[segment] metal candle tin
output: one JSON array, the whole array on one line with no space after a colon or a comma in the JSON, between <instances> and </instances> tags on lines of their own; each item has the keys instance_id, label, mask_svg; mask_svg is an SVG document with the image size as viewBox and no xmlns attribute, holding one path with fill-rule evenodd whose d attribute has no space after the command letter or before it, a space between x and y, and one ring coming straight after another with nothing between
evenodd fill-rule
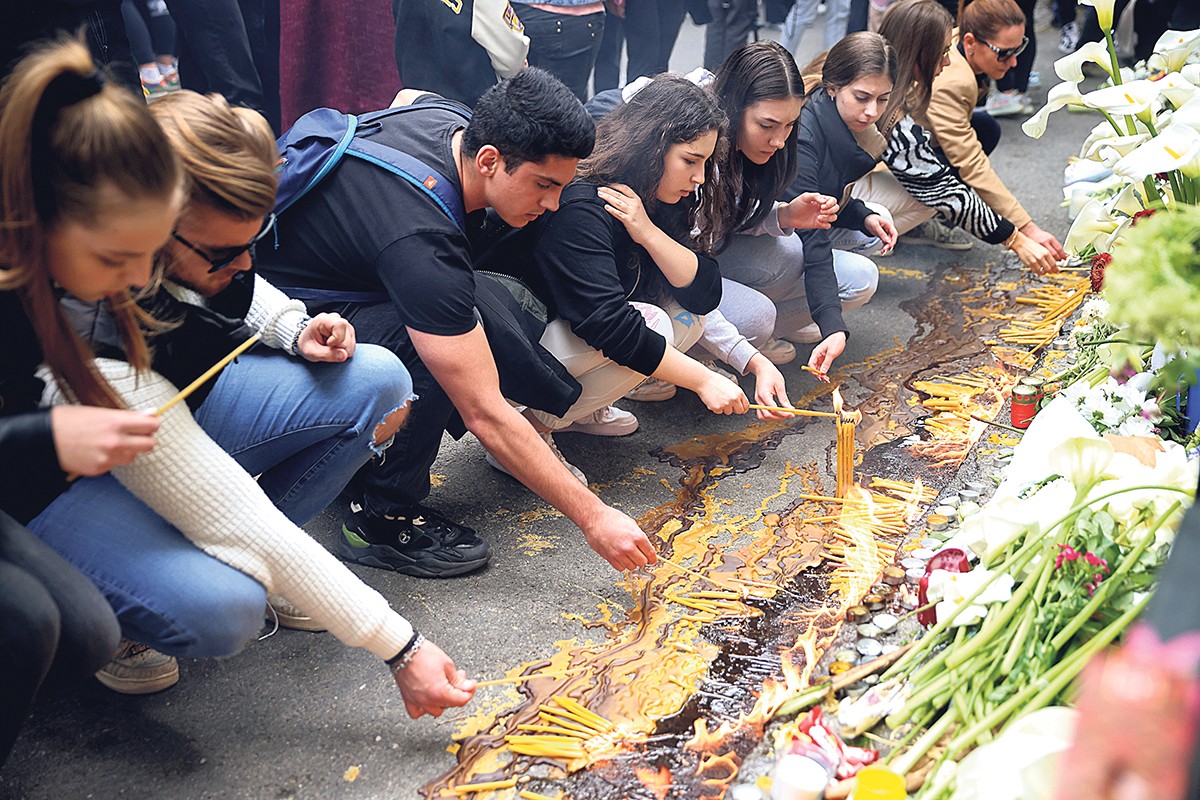
<instances>
[{"instance_id":1,"label":"metal candle tin","mask_svg":"<svg viewBox=\"0 0 1200 800\"><path fill-rule=\"evenodd\" d=\"M882 581L886 584L893 586L901 585L904 581L904 568L896 565L888 565L883 568L882 573Z\"/></svg>"}]
</instances>

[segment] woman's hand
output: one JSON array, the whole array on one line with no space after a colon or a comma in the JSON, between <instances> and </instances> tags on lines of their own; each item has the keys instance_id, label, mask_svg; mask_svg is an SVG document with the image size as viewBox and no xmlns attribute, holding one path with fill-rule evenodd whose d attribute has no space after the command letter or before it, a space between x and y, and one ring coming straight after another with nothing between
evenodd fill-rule
<instances>
[{"instance_id":1,"label":"woman's hand","mask_svg":"<svg viewBox=\"0 0 1200 800\"><path fill-rule=\"evenodd\" d=\"M820 373L828 373L834 362L843 352L847 341L847 336L845 332L839 331L828 336L813 350L808 363L809 367Z\"/></svg>"},{"instance_id":2,"label":"woman's hand","mask_svg":"<svg viewBox=\"0 0 1200 800\"><path fill-rule=\"evenodd\" d=\"M898 236L897 232L892 222L878 214L870 214L863 223L867 233L881 240L883 244L880 255L890 252L895 246Z\"/></svg>"},{"instance_id":3,"label":"woman's hand","mask_svg":"<svg viewBox=\"0 0 1200 800\"><path fill-rule=\"evenodd\" d=\"M792 406L786 392L785 380L778 368L760 353L752 357L747 366L748 371L755 377L755 400L758 405L788 407ZM757 417L761 420L785 420L792 419L794 415L783 412L776 412L757 410Z\"/></svg>"},{"instance_id":4,"label":"woman's hand","mask_svg":"<svg viewBox=\"0 0 1200 800\"><path fill-rule=\"evenodd\" d=\"M1067 252L1053 235L1043 230L1031 221L1020 228L1020 232L1037 243L1049 250L1056 260L1065 260L1068 256Z\"/></svg>"},{"instance_id":5,"label":"woman's hand","mask_svg":"<svg viewBox=\"0 0 1200 800\"><path fill-rule=\"evenodd\" d=\"M1041 275L1059 272L1057 261L1053 253L1045 247L1018 230L1014 234L1013 239L1009 247L1015 253L1025 266L1029 267L1035 274Z\"/></svg>"},{"instance_id":6,"label":"woman's hand","mask_svg":"<svg viewBox=\"0 0 1200 800\"><path fill-rule=\"evenodd\" d=\"M407 712L411 718L416 719L426 714L438 717L449 707L461 707L472 699L475 688L475 681L467 679L464 671L456 670L453 662L440 648L431 642L424 641L407 666L394 671L394 677L403 697Z\"/></svg>"},{"instance_id":7,"label":"woman's hand","mask_svg":"<svg viewBox=\"0 0 1200 800\"><path fill-rule=\"evenodd\" d=\"M73 405L63 405L52 408L50 412L53 441L61 469L68 474L88 477L102 475L115 467L132 462L139 454L151 451L155 445L154 436L160 426L160 420L148 412Z\"/></svg>"},{"instance_id":8,"label":"woman's hand","mask_svg":"<svg viewBox=\"0 0 1200 800\"><path fill-rule=\"evenodd\" d=\"M704 368L708 374L696 389L697 394L711 412L719 414L738 414L747 412L749 408L749 402L739 385L723 376Z\"/></svg>"},{"instance_id":9,"label":"woman's hand","mask_svg":"<svg viewBox=\"0 0 1200 800\"><path fill-rule=\"evenodd\" d=\"M354 355L356 344L356 337L353 325L336 313L321 313L312 318L301 334L297 343L297 352L309 362L344 362Z\"/></svg>"},{"instance_id":10,"label":"woman's hand","mask_svg":"<svg viewBox=\"0 0 1200 800\"><path fill-rule=\"evenodd\" d=\"M629 187L623 184L615 184L598 188L598 195L605 203L605 210L622 223L634 242L646 247L648 239L659 230L647 215L640 197Z\"/></svg>"},{"instance_id":11,"label":"woman's hand","mask_svg":"<svg viewBox=\"0 0 1200 800\"><path fill-rule=\"evenodd\" d=\"M817 193L808 192L800 195L788 203L781 205L778 211L778 218L780 227L798 229L829 229L836 220L839 209L838 201L832 197Z\"/></svg>"}]
</instances>

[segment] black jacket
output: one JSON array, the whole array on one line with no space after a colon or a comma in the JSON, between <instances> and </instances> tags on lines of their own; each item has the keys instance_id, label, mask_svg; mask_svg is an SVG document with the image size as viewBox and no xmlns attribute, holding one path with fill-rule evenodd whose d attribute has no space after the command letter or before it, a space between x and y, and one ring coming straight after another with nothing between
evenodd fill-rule
<instances>
[{"instance_id":1,"label":"black jacket","mask_svg":"<svg viewBox=\"0 0 1200 800\"><path fill-rule=\"evenodd\" d=\"M519 277L546 304L551 316L564 319L576 335L615 362L648 376L659 367L667 343L647 327L641 315L627 301L659 302L667 294L688 311L702 315L716 308L721 298L721 280L716 260L699 254L697 274L690 286L679 288L669 286L646 251L631 240L623 224L606 212L593 184L577 180L563 190L558 211L547 213L529 226L508 236L502 246L493 246L475 267ZM663 207L656 215L670 214L675 208Z\"/></svg>"},{"instance_id":2,"label":"black jacket","mask_svg":"<svg viewBox=\"0 0 1200 800\"><path fill-rule=\"evenodd\" d=\"M44 357L30 321L17 294L10 291L0 293L0 335L5 343L0 354L0 497L0 508L22 523L27 523L68 487L66 476L59 466L51 428L50 410L38 408L45 385L35 374Z\"/></svg>"}]
</instances>

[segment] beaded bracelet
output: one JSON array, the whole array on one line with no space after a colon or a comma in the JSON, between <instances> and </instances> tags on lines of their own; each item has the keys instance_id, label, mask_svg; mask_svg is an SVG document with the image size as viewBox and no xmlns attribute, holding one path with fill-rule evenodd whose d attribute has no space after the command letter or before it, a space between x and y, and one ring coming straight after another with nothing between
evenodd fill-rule
<instances>
[{"instance_id":1,"label":"beaded bracelet","mask_svg":"<svg viewBox=\"0 0 1200 800\"><path fill-rule=\"evenodd\" d=\"M413 635L405 646L394 656L385 662L393 674L406 668L411 662L425 640L422 634L414 630Z\"/></svg>"},{"instance_id":2,"label":"beaded bracelet","mask_svg":"<svg viewBox=\"0 0 1200 800\"><path fill-rule=\"evenodd\" d=\"M1017 237L1019 232L1018 230L1014 230L1012 234L1008 238L1005 242L1003 246L1005 250L1012 250L1012 246L1015 241Z\"/></svg>"},{"instance_id":3,"label":"beaded bracelet","mask_svg":"<svg viewBox=\"0 0 1200 800\"><path fill-rule=\"evenodd\" d=\"M305 317L298 325L290 346L290 352L294 355L299 355L298 347L299 341L304 331L312 321L312 317Z\"/></svg>"}]
</instances>

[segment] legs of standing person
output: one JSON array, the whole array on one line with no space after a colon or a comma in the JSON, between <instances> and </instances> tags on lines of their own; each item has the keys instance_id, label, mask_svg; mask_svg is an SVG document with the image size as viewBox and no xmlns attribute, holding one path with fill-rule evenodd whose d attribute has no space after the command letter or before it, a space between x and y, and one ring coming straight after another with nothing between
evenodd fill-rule
<instances>
[{"instance_id":1,"label":"legs of standing person","mask_svg":"<svg viewBox=\"0 0 1200 800\"><path fill-rule=\"evenodd\" d=\"M597 54L604 32L605 16L603 12L581 16L553 13L525 4L517 4L517 13L525 27L525 32L530 40L528 65L545 69L560 79L584 103L588 97L588 81L596 61Z\"/></svg>"},{"instance_id":2,"label":"legs of standing person","mask_svg":"<svg viewBox=\"0 0 1200 800\"><path fill-rule=\"evenodd\" d=\"M1136 42L1134 49L1134 60L1139 61L1148 59L1153 52L1154 45L1170 26L1179 0L1139 0L1135 10L1134 23ZM1191 0L1191 4L1195 5L1195 0Z\"/></svg>"},{"instance_id":3,"label":"legs of standing person","mask_svg":"<svg viewBox=\"0 0 1200 800\"><path fill-rule=\"evenodd\" d=\"M259 475L259 485L270 500L296 524L303 524L332 502L371 456L380 456L405 420L414 397L409 373L393 353L380 346L359 345L352 359L343 363L311 363L277 351L247 354L226 368L194 416L203 429L251 475Z\"/></svg>"},{"instance_id":4,"label":"legs of standing person","mask_svg":"<svg viewBox=\"0 0 1200 800\"><path fill-rule=\"evenodd\" d=\"M593 76L593 93L597 94L603 91L616 88L621 85L621 57L624 44L624 19L614 14L607 14L602 37L598 47Z\"/></svg>"},{"instance_id":5,"label":"legs of standing person","mask_svg":"<svg viewBox=\"0 0 1200 800\"><path fill-rule=\"evenodd\" d=\"M850 0L849 10L849 14L847 22L847 33L858 32L868 30L870 4L869 0Z\"/></svg>"},{"instance_id":6,"label":"legs of standing person","mask_svg":"<svg viewBox=\"0 0 1200 800\"><path fill-rule=\"evenodd\" d=\"M0 704L0 766L4 763L39 687L45 683L61 683L85 679L105 665L117 649L121 630L107 602L94 585L51 549L11 518L0 512Z\"/></svg>"},{"instance_id":7,"label":"legs of standing person","mask_svg":"<svg viewBox=\"0 0 1200 800\"><path fill-rule=\"evenodd\" d=\"M1028 46L1017 59L1016 66L1009 70L1003 77L996 82L996 89L1003 92L1013 91L1024 94L1028 90L1029 78L1036 58L1037 38L1034 22L1034 12L1037 0L1016 0L1025 16L1026 21L1024 34L1028 40Z\"/></svg>"},{"instance_id":8,"label":"legs of standing person","mask_svg":"<svg viewBox=\"0 0 1200 800\"><path fill-rule=\"evenodd\" d=\"M627 0L624 31L626 39L627 60L626 77L627 83L641 76L652 76L667 71L670 56L684 17L683 0Z\"/></svg>"},{"instance_id":9,"label":"legs of standing person","mask_svg":"<svg viewBox=\"0 0 1200 800\"><path fill-rule=\"evenodd\" d=\"M170 655L192 657L228 656L240 651L257 633L261 626L267 596L260 582L206 554L121 485L112 475L79 479L28 525L31 531L85 575L99 588L116 614L124 636ZM178 491L186 493L189 487L181 486Z\"/></svg>"},{"instance_id":10,"label":"legs of standing person","mask_svg":"<svg viewBox=\"0 0 1200 800\"><path fill-rule=\"evenodd\" d=\"M548 323L540 343L561 362L582 387L581 395L562 418L541 411L531 410L527 413L551 431L567 427L576 420L583 419L619 399L632 389L644 381L646 376L614 362L574 334L569 324L559 318ZM672 319L663 308L643 303L632 303L641 313L648 328L670 342L675 338Z\"/></svg>"},{"instance_id":11,"label":"legs of standing person","mask_svg":"<svg viewBox=\"0 0 1200 800\"><path fill-rule=\"evenodd\" d=\"M883 169L876 169L853 184L852 196L865 202L872 207L880 207L888 210L899 236L907 233L935 216L937 212L932 208L921 203L908 193L890 171Z\"/></svg>"},{"instance_id":12,"label":"legs of standing person","mask_svg":"<svg viewBox=\"0 0 1200 800\"><path fill-rule=\"evenodd\" d=\"M266 112L263 85L252 55L249 34L238 0L168 0L168 6L178 28L180 76L183 87L203 93L216 92L224 95L231 104L244 106Z\"/></svg>"},{"instance_id":13,"label":"legs of standing person","mask_svg":"<svg viewBox=\"0 0 1200 800\"><path fill-rule=\"evenodd\" d=\"M705 28L704 68L715 71L730 53L747 42L755 28L757 11L757 0L708 0L708 5L714 19Z\"/></svg>"},{"instance_id":14,"label":"legs of standing person","mask_svg":"<svg viewBox=\"0 0 1200 800\"><path fill-rule=\"evenodd\" d=\"M850 9L850 0L826 0L824 47L826 51L831 48L846 35Z\"/></svg>"},{"instance_id":15,"label":"legs of standing person","mask_svg":"<svg viewBox=\"0 0 1200 800\"><path fill-rule=\"evenodd\" d=\"M669 67L669 61L685 17L684 0L656 0L658 16L658 44L656 58L656 63L659 68L655 74L667 71Z\"/></svg>"},{"instance_id":16,"label":"legs of standing person","mask_svg":"<svg viewBox=\"0 0 1200 800\"><path fill-rule=\"evenodd\" d=\"M122 0L121 10L134 59L141 68L154 65L155 55L148 27L138 7L139 0ZM143 73L143 83L147 75Z\"/></svg>"},{"instance_id":17,"label":"legs of standing person","mask_svg":"<svg viewBox=\"0 0 1200 800\"><path fill-rule=\"evenodd\" d=\"M819 0L795 0L784 21L780 37L780 44L794 55L801 41L805 31L812 25L816 18Z\"/></svg>"}]
</instances>

